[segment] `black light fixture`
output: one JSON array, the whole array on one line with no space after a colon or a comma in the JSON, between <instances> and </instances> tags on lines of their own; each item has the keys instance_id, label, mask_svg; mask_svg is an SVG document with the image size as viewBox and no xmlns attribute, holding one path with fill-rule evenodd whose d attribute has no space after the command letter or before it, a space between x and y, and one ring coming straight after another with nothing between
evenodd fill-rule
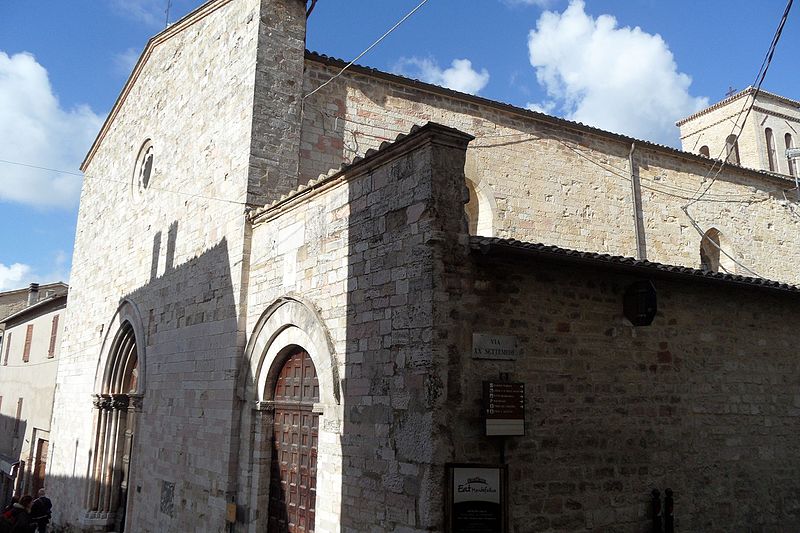
<instances>
[{"instance_id":1,"label":"black light fixture","mask_svg":"<svg viewBox=\"0 0 800 533\"><path fill-rule=\"evenodd\" d=\"M623 302L623 308L624 316L635 326L646 326L652 324L657 312L657 297L656 290L651 281L647 280L635 282L628 286L625 292Z\"/></svg>"}]
</instances>

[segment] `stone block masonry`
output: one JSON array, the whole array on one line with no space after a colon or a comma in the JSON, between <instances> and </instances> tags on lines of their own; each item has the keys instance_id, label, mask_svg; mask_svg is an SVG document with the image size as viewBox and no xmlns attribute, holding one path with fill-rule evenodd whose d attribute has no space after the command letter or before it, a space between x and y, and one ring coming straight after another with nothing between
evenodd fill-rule
<instances>
[{"instance_id":1,"label":"stone block masonry","mask_svg":"<svg viewBox=\"0 0 800 533\"><path fill-rule=\"evenodd\" d=\"M796 407L800 373L792 332L770 317L780 315L790 322L798 317L798 294L712 284L706 281L683 281L651 275L658 294L658 313L651 327L633 327L622 315L622 300L626 287L644 276L620 273L606 267L553 262L535 256L474 251L471 276L463 276L469 288L451 292L452 305L439 316L456 316L467 331L515 337L522 353L514 362L471 359L471 338L456 332L446 334L446 351L455 354L448 369L448 394L459 400L445 404L450 419L461 421L443 428L457 461L496 462L504 456L509 465L511 531L642 531L650 528L649 495L653 488L674 490L676 531L786 531L800 528L798 443L794 435L800 412ZM480 409L482 380L497 379L503 373L526 385L526 433L525 437L484 438Z\"/></svg>"},{"instance_id":2,"label":"stone block masonry","mask_svg":"<svg viewBox=\"0 0 800 533\"><path fill-rule=\"evenodd\" d=\"M253 259L251 266L249 321L253 323L277 300L288 295L319 311L318 319L330 338L336 362L325 361L313 346L303 345L313 357L319 375L321 395L340 387L341 397L322 405L318 484L327 488L317 492L318 518L342 531L427 531L443 528L443 495L439 429L442 424L440 406L444 400L434 324L437 249L447 235L466 231L466 218L461 207L450 217L452 204L462 206L467 197L463 173L465 148L470 136L432 124L342 172L319 182L258 215L253 232ZM280 365L279 352L266 345L250 355L255 360L251 388L265 382L258 376ZM242 454L243 471L267 467L254 458L260 444ZM262 486L244 486L242 497L267 490ZM270 399L271 390L256 390L255 396ZM288 324L305 324L302 318L288 317ZM253 527L258 529L258 516L252 515Z\"/></svg>"},{"instance_id":3,"label":"stone block masonry","mask_svg":"<svg viewBox=\"0 0 800 533\"><path fill-rule=\"evenodd\" d=\"M368 69L354 67L306 101L301 142L301 179L307 180L345 163L418 124L433 120L476 136L467 153L467 180L489 198L480 205L479 228L494 228L492 234L485 235L558 245L574 249L633 257L637 256L630 178L632 173L641 184L641 219L647 260L699 268L702 235L693 225L694 220L703 233L714 227L721 232L721 247L739 263L724 258L726 271L748 276L753 272L770 279L798 283L800 279L792 266L800 259L800 221L797 204L786 191L794 187L793 179L728 165L720 174L710 159L634 139ZM305 91L310 92L342 68L337 61L311 54L306 58ZM714 183L702 200L690 205L687 215L681 208L710 184L713 177ZM629 158L632 143L634 168L630 169ZM755 134L747 129L746 140Z\"/></svg>"},{"instance_id":4,"label":"stone block masonry","mask_svg":"<svg viewBox=\"0 0 800 533\"><path fill-rule=\"evenodd\" d=\"M269 186L283 192L277 176L294 176L284 153L297 152L290 145L276 161L266 161L262 149L274 151L282 134L263 126L276 117L275 108L286 114L286 98L269 103L264 94L291 85L273 68L258 68L263 50L295 43L295 59L288 48L282 52L286 63L302 64L304 23L301 0L217 0L207 3L151 40L84 164L85 174L103 179L85 179L81 197L69 301L54 411L50 490L56 500L54 523L80 528L97 525L86 521L86 479L93 454L102 453L95 440L92 401L104 372L101 354L112 344L122 320L118 314L121 304L132 310L144 394L130 453L130 479L126 480L128 504L125 517L134 531L226 531L226 508L235 488L228 450L238 447L235 388L241 355L245 345L246 251L249 239L245 213L246 202L266 197ZM146 140L153 144L153 165L148 187L140 186L135 168L137 155ZM287 69L285 75L294 79L300 75Z\"/></svg>"}]
</instances>

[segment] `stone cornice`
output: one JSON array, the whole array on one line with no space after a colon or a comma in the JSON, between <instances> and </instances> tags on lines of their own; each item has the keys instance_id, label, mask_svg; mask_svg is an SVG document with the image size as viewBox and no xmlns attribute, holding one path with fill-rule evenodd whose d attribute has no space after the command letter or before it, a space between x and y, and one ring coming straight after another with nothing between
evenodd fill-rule
<instances>
[{"instance_id":1,"label":"stone cornice","mask_svg":"<svg viewBox=\"0 0 800 533\"><path fill-rule=\"evenodd\" d=\"M371 171L428 143L443 145L466 150L467 145L474 137L456 129L429 121L425 126L414 126L408 135L400 134L393 143L388 141L382 143L379 150L369 149L364 157L357 157L351 164L342 166L339 170L326 175L321 175L318 180L313 180L306 185L300 187L270 205L250 213L250 219L253 225L268 221L286 210L290 209L325 190Z\"/></svg>"},{"instance_id":2,"label":"stone cornice","mask_svg":"<svg viewBox=\"0 0 800 533\"><path fill-rule=\"evenodd\" d=\"M725 106L742 97L751 95L755 93L755 88L751 86L718 102L687 117L676 122L676 126L680 127L684 124L696 118L709 113L715 110ZM760 89L757 96L764 96L796 108L800 109L800 102L783 96Z\"/></svg>"}]
</instances>

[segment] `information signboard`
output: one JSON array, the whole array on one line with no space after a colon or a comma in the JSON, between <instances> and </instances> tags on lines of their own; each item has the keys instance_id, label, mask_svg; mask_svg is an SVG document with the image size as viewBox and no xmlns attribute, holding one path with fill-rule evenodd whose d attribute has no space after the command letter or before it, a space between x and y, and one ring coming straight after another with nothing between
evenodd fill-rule
<instances>
[{"instance_id":1,"label":"information signboard","mask_svg":"<svg viewBox=\"0 0 800 533\"><path fill-rule=\"evenodd\" d=\"M483 383L486 436L520 436L525 434L525 388L524 383L498 382L487 381Z\"/></svg>"},{"instance_id":2,"label":"information signboard","mask_svg":"<svg viewBox=\"0 0 800 533\"><path fill-rule=\"evenodd\" d=\"M504 533L506 529L507 492L506 487L506 467L498 465L470 464L447 464L449 485L449 532L454 533Z\"/></svg>"}]
</instances>

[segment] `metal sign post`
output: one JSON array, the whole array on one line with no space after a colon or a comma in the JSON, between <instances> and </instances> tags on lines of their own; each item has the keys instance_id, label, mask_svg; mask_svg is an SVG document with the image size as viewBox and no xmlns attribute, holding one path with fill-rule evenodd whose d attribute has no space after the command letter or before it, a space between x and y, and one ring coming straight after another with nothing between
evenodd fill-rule
<instances>
[{"instance_id":1,"label":"metal sign post","mask_svg":"<svg viewBox=\"0 0 800 533\"><path fill-rule=\"evenodd\" d=\"M790 169L791 174L791 166L794 161L795 165L795 170L794 174L795 182L795 188L800 201L800 183L798 175L796 161L800 159L800 148L786 148L786 156L789 161Z\"/></svg>"}]
</instances>

